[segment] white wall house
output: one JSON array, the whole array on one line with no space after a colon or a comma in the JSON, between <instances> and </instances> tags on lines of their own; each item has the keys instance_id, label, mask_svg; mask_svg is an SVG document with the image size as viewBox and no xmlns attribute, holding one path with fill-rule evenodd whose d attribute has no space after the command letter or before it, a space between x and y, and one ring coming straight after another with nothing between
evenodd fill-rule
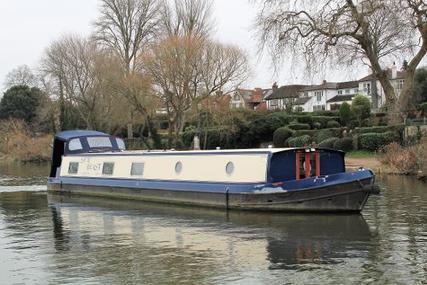
<instances>
[{"instance_id":1,"label":"white wall house","mask_svg":"<svg viewBox=\"0 0 427 285\"><path fill-rule=\"evenodd\" d=\"M373 74L364 77L359 80L359 93L367 96L373 101L374 85L375 83L377 94L378 102L378 106L374 106L374 108L380 108L384 106L386 101L384 91L380 82L376 80ZM397 96L399 96L403 88L404 81L405 71L398 71L396 66L394 63L391 68L387 69L387 75L394 89Z\"/></svg>"}]
</instances>

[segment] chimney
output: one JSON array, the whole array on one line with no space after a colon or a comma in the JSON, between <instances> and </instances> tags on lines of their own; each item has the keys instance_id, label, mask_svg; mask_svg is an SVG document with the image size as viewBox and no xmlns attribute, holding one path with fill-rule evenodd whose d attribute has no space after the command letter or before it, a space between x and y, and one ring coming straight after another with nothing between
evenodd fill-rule
<instances>
[{"instance_id":1,"label":"chimney","mask_svg":"<svg viewBox=\"0 0 427 285\"><path fill-rule=\"evenodd\" d=\"M322 85L326 85L327 81L328 80L323 80L322 83Z\"/></svg>"},{"instance_id":2,"label":"chimney","mask_svg":"<svg viewBox=\"0 0 427 285\"><path fill-rule=\"evenodd\" d=\"M393 64L391 68L391 73L392 79L398 78L397 77L397 67L394 61Z\"/></svg>"},{"instance_id":3,"label":"chimney","mask_svg":"<svg viewBox=\"0 0 427 285\"><path fill-rule=\"evenodd\" d=\"M277 82L274 82L272 86L272 89L273 93L277 91L278 87L278 86Z\"/></svg>"}]
</instances>

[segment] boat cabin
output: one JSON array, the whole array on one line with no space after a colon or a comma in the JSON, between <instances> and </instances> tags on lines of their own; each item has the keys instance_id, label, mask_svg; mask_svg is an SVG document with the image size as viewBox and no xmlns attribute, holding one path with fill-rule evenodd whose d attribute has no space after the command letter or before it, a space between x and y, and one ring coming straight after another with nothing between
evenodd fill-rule
<instances>
[{"instance_id":1,"label":"boat cabin","mask_svg":"<svg viewBox=\"0 0 427 285\"><path fill-rule=\"evenodd\" d=\"M51 169L50 173L50 177L54 177L58 174L57 172L62 162L62 157L65 155L102 152L116 152L125 150L125 142L121 139L101 132L86 130L71 130L61 132L55 135L53 144Z\"/></svg>"},{"instance_id":2,"label":"boat cabin","mask_svg":"<svg viewBox=\"0 0 427 285\"><path fill-rule=\"evenodd\" d=\"M122 179L160 181L200 182L221 183L273 183L328 175L345 172L344 155L343 151L319 148L280 148L225 150L178 151L125 151L125 146L123 140L103 133L90 131L69 131L60 133L55 137L52 166L51 177L84 177L108 179Z\"/></svg>"}]
</instances>

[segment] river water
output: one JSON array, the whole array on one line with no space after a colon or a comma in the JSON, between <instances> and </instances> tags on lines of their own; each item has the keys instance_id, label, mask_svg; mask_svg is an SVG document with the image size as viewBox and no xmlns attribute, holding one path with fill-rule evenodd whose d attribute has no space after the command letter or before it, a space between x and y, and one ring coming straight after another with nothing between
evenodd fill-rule
<instances>
[{"instance_id":1,"label":"river water","mask_svg":"<svg viewBox=\"0 0 427 285\"><path fill-rule=\"evenodd\" d=\"M427 186L412 177L382 176L377 179L383 191L380 196L371 196L362 215L301 215L233 212L143 203L121 202L110 200L87 198L69 198L47 195L45 183L48 167L41 165L10 165L0 165L0 284L427 284Z\"/></svg>"}]
</instances>

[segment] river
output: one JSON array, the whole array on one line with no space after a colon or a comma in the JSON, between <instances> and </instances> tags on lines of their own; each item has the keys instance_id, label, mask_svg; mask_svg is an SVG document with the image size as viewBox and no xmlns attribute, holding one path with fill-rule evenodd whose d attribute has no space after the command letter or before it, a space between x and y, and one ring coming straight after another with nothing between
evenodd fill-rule
<instances>
[{"instance_id":1,"label":"river","mask_svg":"<svg viewBox=\"0 0 427 285\"><path fill-rule=\"evenodd\" d=\"M362 215L307 215L252 213L183 207L88 198L60 198L46 194L45 177L48 171L48 165L0 165L0 284L427 284L427 186L412 177L394 176L379 176L377 180L383 191L379 196L371 196Z\"/></svg>"}]
</instances>

